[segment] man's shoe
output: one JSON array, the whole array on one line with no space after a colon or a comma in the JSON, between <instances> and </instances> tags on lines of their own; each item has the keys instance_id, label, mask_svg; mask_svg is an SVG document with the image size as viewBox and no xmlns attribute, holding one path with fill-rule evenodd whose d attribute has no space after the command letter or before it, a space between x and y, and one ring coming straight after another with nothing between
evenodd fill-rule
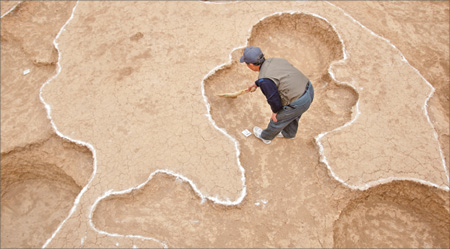
<instances>
[{"instance_id":1,"label":"man's shoe","mask_svg":"<svg viewBox=\"0 0 450 249\"><path fill-rule=\"evenodd\" d=\"M271 140L266 140L261 137L262 129L260 127L256 126L253 128L253 132L256 137L260 139L266 144L270 144L271 142Z\"/></svg>"}]
</instances>

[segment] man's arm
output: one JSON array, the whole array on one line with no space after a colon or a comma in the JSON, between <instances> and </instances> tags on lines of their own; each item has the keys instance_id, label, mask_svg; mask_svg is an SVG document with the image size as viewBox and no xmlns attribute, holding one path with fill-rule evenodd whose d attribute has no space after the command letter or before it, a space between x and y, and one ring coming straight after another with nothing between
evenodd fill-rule
<instances>
[{"instance_id":1,"label":"man's arm","mask_svg":"<svg viewBox=\"0 0 450 249\"><path fill-rule=\"evenodd\" d=\"M261 79L260 79L255 82L256 86L260 87L267 100L267 101L271 108L273 113L275 114L282 109L283 106L281 101L281 97L279 96L278 89L274 82L271 80L267 78L263 78ZM273 114L272 117L274 116Z\"/></svg>"}]
</instances>

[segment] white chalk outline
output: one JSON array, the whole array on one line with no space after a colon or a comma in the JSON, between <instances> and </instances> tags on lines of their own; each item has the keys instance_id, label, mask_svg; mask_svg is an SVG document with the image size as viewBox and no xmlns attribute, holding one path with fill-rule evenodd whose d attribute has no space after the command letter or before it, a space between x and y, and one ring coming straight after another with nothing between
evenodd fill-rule
<instances>
[{"instance_id":1,"label":"white chalk outline","mask_svg":"<svg viewBox=\"0 0 450 249\"><path fill-rule=\"evenodd\" d=\"M224 1L226 2L220 1L216 1L200 0L203 2L201 3L208 4L212 4L223 5L233 3L238 2L240 1Z\"/></svg>"},{"instance_id":2,"label":"white chalk outline","mask_svg":"<svg viewBox=\"0 0 450 249\"><path fill-rule=\"evenodd\" d=\"M15 5L9 10L2 15L1 15L0 19L12 12L15 8L16 9L17 6L23 2L24 1L19 1L15 4L17 5Z\"/></svg>"},{"instance_id":3,"label":"white chalk outline","mask_svg":"<svg viewBox=\"0 0 450 249\"><path fill-rule=\"evenodd\" d=\"M72 10L72 13L70 17L62 27L53 41L54 46L58 53L57 69L57 73L45 82L41 87L39 96L41 101L44 105L47 112L47 116L51 123L52 127L55 131L57 135L74 143L86 146L90 149L93 155L93 172L88 182L80 192L76 198L74 204L69 213L67 217L62 221L58 227L53 233L51 237L46 241L42 248L46 248L60 230L67 220L72 216L76 209L83 194L87 191L97 172L97 162L96 151L94 147L90 144L84 141L76 140L62 134L57 128L51 116L51 107L47 104L42 96L42 94L44 87L57 77L60 73L62 69L61 65L60 65L62 53L60 52L57 40L61 34L65 29L69 22L73 19L75 11L78 5L79 1L78 0ZM151 240L157 242L161 244L166 248L166 244L159 241L153 238L149 237L129 235L124 235L120 237L130 237L137 238L145 240ZM91 221L92 209L89 215L89 223L96 232L114 237L119 237L120 235L116 234L112 234L100 231L93 226ZM81 240L81 244L85 243L83 237ZM96 205L97 201L93 204ZM106 191L107 194L110 191Z\"/></svg>"},{"instance_id":4,"label":"white chalk outline","mask_svg":"<svg viewBox=\"0 0 450 249\"><path fill-rule=\"evenodd\" d=\"M96 232L107 235L117 237L123 237L144 238L153 240L162 244L167 248L167 244L156 239L139 235L122 235L115 233L113 234L96 228L92 221L92 217L96 207L101 200L113 195L122 195L144 187L157 173L164 173L173 176L180 180L189 184L197 195L201 198L201 203L204 203L207 199L217 204L228 206L240 204L246 195L245 170L241 165L239 157L240 153L239 146L239 142L235 138L230 135L223 129L218 127L212 118L210 112L210 106L205 93L204 85L204 81L218 70L232 63L232 53L229 54L230 62L222 64L213 69L206 75L204 77L201 83L201 88L203 99L205 103L207 111L205 115L216 129L223 133L227 137L234 142L234 147L235 145L237 163L241 172L242 189L239 198L235 201L231 201L228 199L225 201L218 198L204 195L193 182L192 180L180 174L174 172L168 169L159 169L150 174L150 175L146 181L135 187L119 191L107 190L102 196L98 197L92 206L89 216L89 222L91 226ZM240 49L236 48L233 50Z\"/></svg>"},{"instance_id":5,"label":"white chalk outline","mask_svg":"<svg viewBox=\"0 0 450 249\"><path fill-rule=\"evenodd\" d=\"M449 191L449 186L441 186L426 180L409 177L392 177L382 178L367 183L362 186L353 185L349 184L337 176L332 169L324 153L324 148L320 141L321 138L328 134L342 129L352 124L358 118L361 113L359 106L359 101L360 101L358 89L353 85L349 83L340 81L336 79L332 71L332 67L337 64L345 62L349 57L345 49L345 44L341 36L334 25L325 18L315 13L303 11L282 11L280 12L275 12L260 19L256 24L251 26L249 30L250 35L255 25L256 25L265 19L275 16L280 16L286 14L303 14L313 16L323 20L328 23L339 38L342 45L343 59L331 62L328 71L331 77L340 84L348 86L358 93L358 99L355 105L355 112L353 116L353 119L346 123L342 126L338 127L333 130L321 133L314 138L319 147L319 152L321 156L320 161L326 165L331 174L335 179L351 189L366 190L371 187L391 182L397 180L408 180L431 186ZM431 87L432 91L426 100L423 109L429 123L433 129L435 138L437 142L445 173L450 184L449 176L445 166L445 161L441 147L439 142L437 133L433 126L426 109L427 103L435 91L434 87L420 74L419 71L410 64L403 55L400 50L395 47L389 40L376 34L360 23L337 6L327 2L328 3L341 11L348 17L373 35L382 39L393 47L401 56L403 61L407 63L410 67L414 69L419 76ZM208 114L215 127L216 125L210 114L210 106L204 93L204 80L217 71L231 64L231 55L235 50L244 48L248 46L248 38L245 46L238 47L232 50L230 54L230 61L219 66L209 72L202 82L202 88L204 97L208 110Z\"/></svg>"},{"instance_id":6,"label":"white chalk outline","mask_svg":"<svg viewBox=\"0 0 450 249\"><path fill-rule=\"evenodd\" d=\"M145 240L151 240L160 243L165 247L167 247L166 243L153 238L139 235L123 235L115 233L114 234L103 231L96 228L92 221L92 216L96 206L103 199L109 196L129 193L146 185L153 177L156 173L163 173L174 176L179 179L190 184L194 191L199 195L203 203L206 198L218 204L227 205L236 205L242 202L243 198L246 196L245 171L240 162L239 157L240 153L238 141L223 129L218 127L212 117L210 111L210 105L205 94L204 81L217 71L232 63L232 54L235 50L245 48L247 45L232 49L229 61L212 69L203 79L201 83L202 96L206 106L207 114L205 114L214 127L234 142L236 150L237 162L242 174L242 178L243 186L240 197L235 201L226 200L226 201L221 200L217 197L206 196L202 194L191 180L181 175L169 170L157 170L150 174L147 180L141 184L135 187L120 191L107 190L104 194L98 197L91 207L88 220L92 229L98 233L114 237L138 238ZM41 87L39 96L46 109L48 118L57 135L74 143L86 146L92 151L94 163L93 166L93 172L87 184L81 191L76 198L72 207L68 215L60 224L49 239L45 243L42 248L46 247L56 235L64 224L72 215L76 209L82 196L88 189L97 172L97 160L95 148L89 143L73 139L62 134L55 125L51 116L51 107L45 101L42 96L43 88L58 76L62 69L60 64L61 54L57 40L68 24L72 20L79 1L77 0L70 17L60 30L53 42L55 47L58 52L57 73L44 83ZM351 124L356 120L360 113L359 108L359 98L355 105L356 109L356 114L353 119L342 126L330 131L322 133L315 137L316 142L319 146L320 160L326 164L329 171L334 178L348 187L354 189L365 190L373 186L397 180L406 180L415 181L443 189L448 190L447 186L442 187L430 182L419 179L412 178L394 177L379 179L375 181L367 183L363 187L350 185L335 175L331 168L323 151L323 147L319 140L329 133L339 130ZM332 78L336 81L353 88L358 93L357 89L349 83L337 81L331 71L332 65L343 62L347 59L347 54L345 50L345 45L339 33L334 26L325 18L314 13L310 13L302 11L284 11L282 12L276 12L260 19L257 23L265 19L276 15L291 14L304 14L317 17L327 22L338 36L342 44L343 54L344 58L340 61L332 62L328 70ZM399 50L388 40L376 34L364 26L337 6L327 2L331 5L340 10L348 17L372 34L386 41L398 51L402 57L429 85L433 90L425 102L424 111L430 125L434 128L431 122L426 109L427 104L434 92L434 87L413 67L408 62ZM445 161L441 147L438 141L441 156L446 174ZM20 2L15 6L1 17L13 10ZM256 24L250 28L250 36L251 31ZM437 140L437 133L435 130L435 137ZM246 43L248 45L248 38Z\"/></svg>"},{"instance_id":7,"label":"white chalk outline","mask_svg":"<svg viewBox=\"0 0 450 249\"><path fill-rule=\"evenodd\" d=\"M352 189L365 190L371 187L397 180L408 180L417 182L439 188L444 190L449 191L449 186L440 186L434 183L425 180L409 177L393 177L383 178L366 183L362 186L350 185L336 175L332 169L325 155L323 146L320 142L321 138L328 134L339 130L352 124L360 115L359 104L359 95L356 105L356 114L353 119L342 126L330 131L324 132L318 135L315 139L320 149L319 150L321 157L320 161L325 163L331 174L334 178L346 186ZM436 130L430 120L426 107L429 100L434 93L435 89L420 73L420 72L409 63L398 48L387 39L378 35L366 27L356 20L350 15L340 8L327 1L327 3L341 11L354 22L356 23L371 34L383 40L393 47L399 54L402 58L402 60L415 70L418 75L430 86L432 90L425 102L423 107L425 115L434 132L434 136L437 142L443 167L448 181L450 185L450 181L449 176L445 165L445 161ZM344 52L344 59L330 64L329 71L330 75L335 81L339 82L331 71L332 66L335 64L344 62L347 58ZM338 35L345 49L344 42L334 26L329 22L333 29ZM352 87L355 91L359 93L354 86L345 82L340 82Z\"/></svg>"},{"instance_id":8,"label":"white chalk outline","mask_svg":"<svg viewBox=\"0 0 450 249\"><path fill-rule=\"evenodd\" d=\"M159 173L158 170L154 172L153 172L147 180L143 183L139 185L135 188L131 188L126 190L120 191L116 191L110 190L103 192L105 193L96 199L96 200L91 207L88 219L89 223L89 224L95 232L105 235L113 237L130 238L134 238L144 240L149 240L154 241L163 245L164 248L168 248L167 243L156 239L152 237L148 237L140 235L134 235L130 234L126 235L115 233L111 233L101 230L96 227L92 221L93 214L99 202L103 199L108 197L112 195L119 195L129 193L134 190L142 187L148 183L153 176L154 174ZM163 172L166 173L168 172Z\"/></svg>"},{"instance_id":9,"label":"white chalk outline","mask_svg":"<svg viewBox=\"0 0 450 249\"><path fill-rule=\"evenodd\" d=\"M359 96L355 106L355 114L352 120L333 130L321 133L314 138L319 148L319 152L321 156L320 161L325 164L333 177L340 182L351 189L366 190L371 187L391 182L395 180L407 180L417 182L435 187L444 190L449 191L449 186L440 186L434 183L425 180L409 177L392 177L382 178L367 183L362 186L352 185L349 184L337 176L332 169L324 153L324 148L320 141L321 138L330 133L340 130L354 123L361 113L359 109ZM383 40L393 47L400 55L403 61L407 63L430 87L432 90L425 102L424 108L424 113L429 123L434 131L434 136L437 142L443 167L448 181L450 185L450 179L446 168L442 149L438 139L438 135L429 117L426 107L429 100L436 89L420 74L420 72L409 63L398 48L385 38L378 35L360 23L340 8L327 1L327 3L341 11L354 22L356 23L371 34ZM304 14L314 16L327 22L332 28L339 38L342 45L343 53L343 59L330 63L328 70L331 77L340 84L348 86L355 90L359 94L359 92L354 85L347 82L343 82L336 79L332 71L332 67L337 64L345 62L349 58L345 49L345 44L341 36L334 25L325 18L317 14L304 11L285 11L281 12L276 12L261 19L260 19L258 23L265 19L276 15L289 14ZM256 24L250 28L250 33L253 28Z\"/></svg>"},{"instance_id":10,"label":"white chalk outline","mask_svg":"<svg viewBox=\"0 0 450 249\"><path fill-rule=\"evenodd\" d=\"M440 186L434 183L425 180L409 177L393 177L381 178L377 180L366 183L361 186L349 184L337 176L332 169L324 153L324 148L320 141L325 135L342 129L354 123L361 113L359 108L359 95L355 106L355 111L353 119L346 123L342 126L338 127L333 130L324 132L316 136L315 140L318 146L321 157L320 161L326 165L330 173L335 179L351 189L366 190L371 187L391 182L395 180L407 180L417 182L442 189L448 191L450 187L446 186ZM419 76L432 88L432 91L426 100L423 108L428 121L434 131L434 135L437 142L445 173L448 180L449 178L445 165L445 161L441 147L439 142L437 133L429 118L426 107L428 101L434 93L434 88L419 72L419 71L410 64L403 55L400 50L395 47L389 40L376 34L360 23L340 8L328 2L327 2L341 11L348 17L373 35L382 39L393 47L401 56L403 61L405 61L410 67L414 69ZM304 11L285 11L274 13L261 19L258 23L266 18L277 15L288 14L304 14L314 16L327 22L332 28L339 38L342 45L343 53L343 59L330 63L328 70L331 77L340 84L348 86L355 90L359 94L359 92L355 86L347 82L343 82L336 79L332 71L332 67L337 64L345 62L349 57L345 49L345 44L341 36L334 25L325 18L317 14Z\"/></svg>"},{"instance_id":11,"label":"white chalk outline","mask_svg":"<svg viewBox=\"0 0 450 249\"><path fill-rule=\"evenodd\" d=\"M73 19L76 8L79 2L78 0L72 10L72 13L70 17L67 21L62 27L53 41L54 46L58 52L57 73L45 82L41 87L39 96L41 101L44 105L47 112L47 116L51 123L52 127L55 131L57 135L72 142L88 147L91 151L93 155L93 172L88 182L75 199L74 204L69 213L67 217L62 221L58 227L53 233L51 237L46 241L42 248L46 248L60 230L65 223L73 214L76 209L83 194L86 192L95 176L97 171L97 162L96 151L94 147L90 144L84 141L76 140L62 134L57 128L51 116L51 107L47 104L42 96L42 94L44 87L57 77L60 73L62 68L60 64L61 58L62 53L60 52L57 40L61 34L65 29L69 22ZM161 244L166 248L167 248L166 244L159 241L153 238L149 237L129 235L125 235L121 236L117 234L112 234L100 231L95 228L92 224L90 218L92 214L90 212L89 218L89 222L93 229L96 232L114 237L129 237L138 238L144 240L151 240L157 242ZM84 242L84 236L81 240L81 246ZM93 204L96 205L97 201Z\"/></svg>"},{"instance_id":12,"label":"white chalk outline","mask_svg":"<svg viewBox=\"0 0 450 249\"><path fill-rule=\"evenodd\" d=\"M176 177L176 179L189 184L197 195L201 198L201 203L204 203L207 199L215 203L226 205L235 205L241 202L245 195L241 195L239 202L235 203L236 202L222 201L216 197L204 196L201 192L193 182L193 181L188 178L184 176L167 169L159 169L150 174L147 180L135 187L119 191L109 190L99 197L95 201L91 208L89 216L89 223L92 228L98 233L114 237L123 237L144 239L151 240L155 241L162 244L166 248L168 248L166 242L161 241L151 237L147 237L140 235L123 235L115 233L111 233L101 230L96 227L92 221L93 214L99 202L104 199L111 196L116 195L121 195L126 194L143 187L157 174L162 173L172 176ZM242 192L245 194L245 190ZM243 188L246 189L246 187Z\"/></svg>"},{"instance_id":13,"label":"white chalk outline","mask_svg":"<svg viewBox=\"0 0 450 249\"><path fill-rule=\"evenodd\" d=\"M202 203L207 199L219 204L226 205L236 205L242 202L242 201L246 195L245 174L245 170L242 166L239 159L240 152L238 141L227 133L224 129L219 128L212 119L209 110L209 105L206 101L208 114L206 115L216 129L220 131L234 142L236 153L237 163L241 172L241 179L243 186L240 196L236 201L224 200L219 199L219 197L214 197L203 195L194 183L188 178L167 169L162 169L154 171L145 182L135 187L120 191L109 190L104 192L104 194L97 198L93 205L91 207L88 220L92 229L98 233L114 237L120 237L137 238L147 240L151 240L162 244L166 249L167 245L165 243L151 237L147 237L139 235L122 235L114 233L110 233L97 229L92 222L92 216L96 206L100 200L112 195L127 193L140 188L147 184L153 177L156 173L165 173L190 184L194 191L199 195L202 200ZM60 63L62 54L59 49L57 41L59 37L71 20L73 19L75 11L79 2L78 0L72 10L72 13L70 17L62 27L53 41L54 46L58 53L57 69L57 73L50 78L41 86L39 96L46 109L48 118L57 135L74 143L86 146L90 149L93 155L93 172L88 182L75 199L74 204L68 215L60 224L49 239L45 243L42 248L45 248L52 240L60 230L65 223L72 215L76 209L82 196L88 189L97 172L97 160L95 148L90 144L84 141L76 140L62 134L55 125L51 115L51 106L47 104L42 96L43 88L53 80L58 77L62 69ZM203 84L202 80L202 94L205 99Z\"/></svg>"},{"instance_id":14,"label":"white chalk outline","mask_svg":"<svg viewBox=\"0 0 450 249\"><path fill-rule=\"evenodd\" d=\"M243 185L242 188L241 195L236 201L232 202L228 201L224 203L222 202L215 202L220 204L227 205L236 205L242 202L242 201L246 195L246 185L245 170L242 166L239 158L240 154L239 143L234 137L227 133L224 128L219 128L216 123L213 119L210 112L210 105L207 97L205 91L204 84L205 80L223 68L232 64L232 53L236 50L240 49L243 47L238 47L233 49L229 56L229 61L214 68L209 73L204 76L201 82L201 91L205 104L207 111L205 115L214 127L221 132L232 141L234 142L236 153L237 162L242 175L241 176L241 180Z\"/></svg>"},{"instance_id":15,"label":"white chalk outline","mask_svg":"<svg viewBox=\"0 0 450 249\"><path fill-rule=\"evenodd\" d=\"M54 46L58 53L57 69L57 73L50 78L41 86L39 96L41 101L44 105L46 109L47 113L47 117L50 121L52 127L55 131L57 135L61 137L77 144L83 145L89 148L93 155L93 162L94 160L93 168L93 172L88 182L75 199L74 204L70 211L68 215L60 224L49 239L45 243L41 248L45 248L52 240L60 230L64 224L72 215L76 209L80 200L82 196L87 190L95 176L97 169L97 161L95 148L91 144L78 140L76 140L62 134L57 128L52 119L51 114L51 107L47 104L42 96L42 94L44 87L57 77L60 73L62 68L60 64L61 60L61 53L58 45L57 40L61 34L65 29L69 22L73 19L75 11L78 5L79 1L78 0L72 10L71 16L62 27L53 41Z\"/></svg>"},{"instance_id":16,"label":"white chalk outline","mask_svg":"<svg viewBox=\"0 0 450 249\"><path fill-rule=\"evenodd\" d=\"M52 127L55 131L57 135L74 143L86 146L90 149L93 155L93 172L88 182L75 199L74 204L70 211L68 215L60 224L49 239L45 243L41 248L46 248L60 230L65 223L73 214L77 207L82 196L88 189L96 174L97 170L97 162L96 151L94 147L90 144L84 141L76 140L62 134L57 128L52 118L51 113L51 107L47 104L42 96L42 94L44 87L57 77L60 73L62 69L61 65L60 65L62 53L60 52L57 40L61 34L65 29L69 22L73 19L75 11L78 5L79 1L78 0L72 10L72 13L70 17L62 27L53 41L54 46L58 53L57 69L57 73L49 79L41 86L39 96L41 101L44 105L47 112L47 116L51 123ZM99 199L105 195L104 194L94 202L89 215L89 223L94 231L98 233L108 235L114 237L127 237L138 238L144 240L151 240L157 242L161 244L166 248L168 248L166 244L156 239L150 237L146 237L137 235L125 235L113 234L101 231L95 228L92 223L91 219L93 210L92 208L97 204ZM81 240L81 244L85 243L83 237ZM108 194L112 191L106 191L105 193Z\"/></svg>"}]
</instances>

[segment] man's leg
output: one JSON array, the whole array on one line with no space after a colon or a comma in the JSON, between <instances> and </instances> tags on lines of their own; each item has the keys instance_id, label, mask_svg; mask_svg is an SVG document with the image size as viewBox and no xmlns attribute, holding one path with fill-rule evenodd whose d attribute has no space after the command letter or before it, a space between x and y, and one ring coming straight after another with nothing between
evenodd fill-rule
<instances>
[{"instance_id":1,"label":"man's leg","mask_svg":"<svg viewBox=\"0 0 450 249\"><path fill-rule=\"evenodd\" d=\"M293 126L298 125L299 116L295 115L296 114L296 110L292 108L288 107L284 109L283 110L283 114L281 115L276 115L279 116L277 123L272 120L270 120L270 121L267 128L266 129L262 131L261 136L263 139L268 140L272 140L278 134L282 131L286 129L286 127L291 126L293 127L288 128L289 135L288 133L289 138L290 136L294 137L296 132L296 128ZM295 128L295 133L291 136L294 131Z\"/></svg>"},{"instance_id":2,"label":"man's leg","mask_svg":"<svg viewBox=\"0 0 450 249\"><path fill-rule=\"evenodd\" d=\"M289 106L283 106L283 108L277 115L278 122L271 120L267 128L261 132L261 138L268 140L272 140L276 135L283 131L283 135L286 137L291 138L295 137L297 132L298 128L299 121L302 114L308 110L314 98L314 90L311 84L307 91L307 93L295 101Z\"/></svg>"},{"instance_id":3,"label":"man's leg","mask_svg":"<svg viewBox=\"0 0 450 249\"><path fill-rule=\"evenodd\" d=\"M293 138L296 136L298 128L299 121L301 117L301 116L295 119L285 127L282 131L283 136L286 138Z\"/></svg>"},{"instance_id":4,"label":"man's leg","mask_svg":"<svg viewBox=\"0 0 450 249\"><path fill-rule=\"evenodd\" d=\"M277 115L278 122L270 121L268 126L261 134L261 138L267 140L271 140L278 134L282 131L284 136L289 138L293 138L296 134L298 129L299 120L303 113L308 110L314 98L314 87L310 84L308 89L306 93L301 97L295 101L289 106L283 106L283 108Z\"/></svg>"}]
</instances>

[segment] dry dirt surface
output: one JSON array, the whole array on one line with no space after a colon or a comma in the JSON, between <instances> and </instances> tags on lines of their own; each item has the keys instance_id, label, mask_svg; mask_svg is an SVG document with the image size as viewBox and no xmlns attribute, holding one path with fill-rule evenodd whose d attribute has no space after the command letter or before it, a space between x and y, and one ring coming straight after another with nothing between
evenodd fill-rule
<instances>
[{"instance_id":1,"label":"dry dirt surface","mask_svg":"<svg viewBox=\"0 0 450 249\"><path fill-rule=\"evenodd\" d=\"M1 248L75 248L227 247L386 248L449 248L449 2L443 1L245 1L241 2L189 1L1 1ZM271 113L262 92L247 93L235 99L219 98L216 94L246 89L258 76L238 61L246 46L260 46L267 57L284 57L309 77L315 89L314 103L303 116L296 139L277 138L268 146L253 136L245 137L242 130L266 126Z\"/></svg>"}]
</instances>

